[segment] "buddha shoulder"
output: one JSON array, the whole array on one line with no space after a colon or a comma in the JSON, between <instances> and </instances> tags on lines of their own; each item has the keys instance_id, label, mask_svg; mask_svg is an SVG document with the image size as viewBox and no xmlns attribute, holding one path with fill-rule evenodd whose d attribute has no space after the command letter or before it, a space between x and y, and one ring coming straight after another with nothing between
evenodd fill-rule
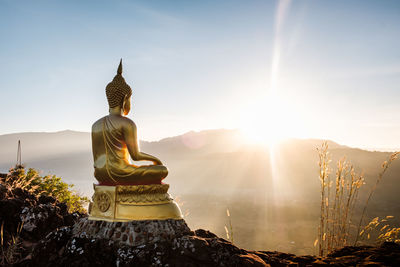
<instances>
[{"instance_id":1,"label":"buddha shoulder","mask_svg":"<svg viewBox=\"0 0 400 267\"><path fill-rule=\"evenodd\" d=\"M92 133L94 132L101 131L102 129L102 127L103 121L105 117L103 117L97 120L97 121L93 123L92 128Z\"/></svg>"},{"instance_id":2,"label":"buddha shoulder","mask_svg":"<svg viewBox=\"0 0 400 267\"><path fill-rule=\"evenodd\" d=\"M130 119L126 117L120 116L105 116L96 121L92 126L92 132L102 131L103 127L103 124L107 117L113 124L114 124L114 126L120 127L131 128L136 129L136 124Z\"/></svg>"},{"instance_id":3,"label":"buddha shoulder","mask_svg":"<svg viewBox=\"0 0 400 267\"><path fill-rule=\"evenodd\" d=\"M116 122L120 125L124 127L131 128L137 129L136 128L136 124L130 119L126 117L122 116L115 116L115 122Z\"/></svg>"}]
</instances>

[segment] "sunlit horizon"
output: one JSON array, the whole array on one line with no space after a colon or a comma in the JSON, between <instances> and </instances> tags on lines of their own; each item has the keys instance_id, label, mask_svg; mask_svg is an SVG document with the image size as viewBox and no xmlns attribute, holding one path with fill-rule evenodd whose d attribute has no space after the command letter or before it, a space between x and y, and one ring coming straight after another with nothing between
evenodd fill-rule
<instances>
[{"instance_id":1,"label":"sunlit horizon","mask_svg":"<svg viewBox=\"0 0 400 267\"><path fill-rule=\"evenodd\" d=\"M103 88L114 76L120 57L124 60L124 77L133 89L133 108L129 116L139 127L139 136L144 140L153 141L187 132L221 128L241 130L251 143L272 145L288 138L328 139L343 145L367 149L394 150L399 148L400 119L399 92L400 63L398 49L400 42L398 24L400 20L399 4L391 1L381 4L370 1L355 1L347 4L344 10L341 4L283 0L266 2L258 1L247 3L240 1L218 2L211 5L207 2L166 4L161 1L150 3L143 1L91 4L71 1L67 3L0 1L0 32L9 40L0 44L1 63L0 97L3 101L0 134L23 132L53 132L68 129L89 132L93 122L109 112ZM104 20L105 12L110 19Z\"/></svg>"}]
</instances>

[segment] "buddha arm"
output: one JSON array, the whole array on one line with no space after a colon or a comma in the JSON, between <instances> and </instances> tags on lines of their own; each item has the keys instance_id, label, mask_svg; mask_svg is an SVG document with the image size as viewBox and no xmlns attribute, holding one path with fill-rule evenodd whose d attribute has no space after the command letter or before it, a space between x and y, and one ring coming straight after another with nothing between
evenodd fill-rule
<instances>
[{"instance_id":1,"label":"buddha arm","mask_svg":"<svg viewBox=\"0 0 400 267\"><path fill-rule=\"evenodd\" d=\"M126 144L130 155L133 160L138 161L151 161L156 165L162 165L162 162L157 158L153 156L139 151L139 147L137 137L137 128L134 122L129 120L129 122L127 126L123 127L123 130Z\"/></svg>"}]
</instances>

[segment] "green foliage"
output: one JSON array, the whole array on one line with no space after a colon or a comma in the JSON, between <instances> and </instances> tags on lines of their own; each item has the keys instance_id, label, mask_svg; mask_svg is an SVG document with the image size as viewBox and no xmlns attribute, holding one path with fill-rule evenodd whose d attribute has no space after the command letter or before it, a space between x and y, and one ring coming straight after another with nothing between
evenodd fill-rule
<instances>
[{"instance_id":1,"label":"green foliage","mask_svg":"<svg viewBox=\"0 0 400 267\"><path fill-rule=\"evenodd\" d=\"M39 196L42 195L50 196L56 198L60 202L66 203L70 212L78 212L85 213L86 211L83 206L90 201L87 199L89 198L83 197L76 193L73 189L74 185L63 182L61 177L54 175L41 176L37 170L30 168L26 174L24 167L20 167L10 170L10 175L7 176L6 181L7 184L14 188L19 187Z\"/></svg>"}]
</instances>

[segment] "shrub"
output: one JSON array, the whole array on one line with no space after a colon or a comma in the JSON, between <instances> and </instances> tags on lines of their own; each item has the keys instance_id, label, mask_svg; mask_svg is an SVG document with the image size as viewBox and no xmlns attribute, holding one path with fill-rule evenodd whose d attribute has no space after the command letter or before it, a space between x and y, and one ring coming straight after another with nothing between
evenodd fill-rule
<instances>
[{"instance_id":1,"label":"shrub","mask_svg":"<svg viewBox=\"0 0 400 267\"><path fill-rule=\"evenodd\" d=\"M88 198L81 196L73 190L74 185L63 182L61 177L57 177L56 175L51 175L41 176L38 171L30 167L27 173L22 165L15 168L11 169L5 180L5 184L12 188L21 188L29 192L38 196L43 195L54 197L56 199L60 202L66 203L70 212L75 212L86 213L84 205L89 202Z\"/></svg>"}]
</instances>

